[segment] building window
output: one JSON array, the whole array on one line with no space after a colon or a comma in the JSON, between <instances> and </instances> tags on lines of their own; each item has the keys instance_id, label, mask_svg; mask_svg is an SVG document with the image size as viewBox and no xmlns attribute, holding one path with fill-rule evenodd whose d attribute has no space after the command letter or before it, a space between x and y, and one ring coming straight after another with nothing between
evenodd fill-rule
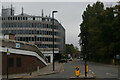
<instances>
[{"instance_id":1,"label":"building window","mask_svg":"<svg viewBox=\"0 0 120 80\"><path fill-rule=\"evenodd\" d=\"M15 17L15 20L17 20L17 17Z\"/></svg>"},{"instance_id":2,"label":"building window","mask_svg":"<svg viewBox=\"0 0 120 80\"><path fill-rule=\"evenodd\" d=\"M11 19L9 20L12 20L12 17L10 17Z\"/></svg>"},{"instance_id":3,"label":"building window","mask_svg":"<svg viewBox=\"0 0 120 80\"><path fill-rule=\"evenodd\" d=\"M23 17L23 20L25 20L25 17Z\"/></svg>"},{"instance_id":4,"label":"building window","mask_svg":"<svg viewBox=\"0 0 120 80\"><path fill-rule=\"evenodd\" d=\"M20 20L20 17L18 17L18 20Z\"/></svg>"},{"instance_id":5,"label":"building window","mask_svg":"<svg viewBox=\"0 0 120 80\"><path fill-rule=\"evenodd\" d=\"M16 65L17 67L21 67L21 58L19 57L17 58L16 59Z\"/></svg>"},{"instance_id":6,"label":"building window","mask_svg":"<svg viewBox=\"0 0 120 80\"><path fill-rule=\"evenodd\" d=\"M26 19L27 20L28 20L27 16Z\"/></svg>"},{"instance_id":7,"label":"building window","mask_svg":"<svg viewBox=\"0 0 120 80\"><path fill-rule=\"evenodd\" d=\"M15 17L13 17L13 20L15 20Z\"/></svg>"},{"instance_id":8,"label":"building window","mask_svg":"<svg viewBox=\"0 0 120 80\"><path fill-rule=\"evenodd\" d=\"M14 65L14 59L12 58L8 58L8 67L13 67Z\"/></svg>"},{"instance_id":9,"label":"building window","mask_svg":"<svg viewBox=\"0 0 120 80\"><path fill-rule=\"evenodd\" d=\"M35 20L35 17L33 17L33 20Z\"/></svg>"},{"instance_id":10,"label":"building window","mask_svg":"<svg viewBox=\"0 0 120 80\"><path fill-rule=\"evenodd\" d=\"M8 17L8 20L10 20L10 17Z\"/></svg>"}]
</instances>

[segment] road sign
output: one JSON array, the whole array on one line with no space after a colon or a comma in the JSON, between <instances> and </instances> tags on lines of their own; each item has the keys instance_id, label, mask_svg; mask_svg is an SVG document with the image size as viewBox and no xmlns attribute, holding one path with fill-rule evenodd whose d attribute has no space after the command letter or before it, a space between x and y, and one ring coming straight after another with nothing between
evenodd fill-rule
<instances>
[{"instance_id":1,"label":"road sign","mask_svg":"<svg viewBox=\"0 0 120 80\"><path fill-rule=\"evenodd\" d=\"M78 78L80 75L80 68L81 67L77 66L75 68L75 74Z\"/></svg>"},{"instance_id":2,"label":"road sign","mask_svg":"<svg viewBox=\"0 0 120 80\"><path fill-rule=\"evenodd\" d=\"M16 43L16 48L20 48L20 43Z\"/></svg>"}]
</instances>

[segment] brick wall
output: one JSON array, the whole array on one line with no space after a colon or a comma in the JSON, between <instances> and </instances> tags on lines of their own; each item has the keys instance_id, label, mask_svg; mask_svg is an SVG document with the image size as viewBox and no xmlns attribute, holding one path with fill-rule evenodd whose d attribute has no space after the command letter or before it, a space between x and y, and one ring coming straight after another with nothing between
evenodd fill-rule
<instances>
[{"instance_id":1,"label":"brick wall","mask_svg":"<svg viewBox=\"0 0 120 80\"><path fill-rule=\"evenodd\" d=\"M38 66L41 68L45 66L43 63L44 62L42 62L38 59L36 57L25 55L14 54L10 53L12 54L8 55L8 58L13 58L14 59L14 63L13 67L9 67L8 69L8 73L10 74L23 73L28 73L34 71L38 70L37 69L37 65ZM3 75L7 74L7 57L6 53L2 53L2 66L3 68L2 69ZM21 67L17 67L16 60L18 57L21 58Z\"/></svg>"}]
</instances>

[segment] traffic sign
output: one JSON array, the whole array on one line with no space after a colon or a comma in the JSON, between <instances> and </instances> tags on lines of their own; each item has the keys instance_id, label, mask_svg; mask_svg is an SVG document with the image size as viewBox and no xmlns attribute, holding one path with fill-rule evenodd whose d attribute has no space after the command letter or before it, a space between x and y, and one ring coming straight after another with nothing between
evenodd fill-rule
<instances>
[{"instance_id":1,"label":"traffic sign","mask_svg":"<svg viewBox=\"0 0 120 80\"><path fill-rule=\"evenodd\" d=\"M20 48L20 43L16 43L16 48Z\"/></svg>"},{"instance_id":2,"label":"traffic sign","mask_svg":"<svg viewBox=\"0 0 120 80\"><path fill-rule=\"evenodd\" d=\"M78 78L80 75L80 68L81 67L77 66L75 68L75 74Z\"/></svg>"},{"instance_id":3,"label":"traffic sign","mask_svg":"<svg viewBox=\"0 0 120 80\"><path fill-rule=\"evenodd\" d=\"M78 67L75 68L78 72L79 68Z\"/></svg>"}]
</instances>

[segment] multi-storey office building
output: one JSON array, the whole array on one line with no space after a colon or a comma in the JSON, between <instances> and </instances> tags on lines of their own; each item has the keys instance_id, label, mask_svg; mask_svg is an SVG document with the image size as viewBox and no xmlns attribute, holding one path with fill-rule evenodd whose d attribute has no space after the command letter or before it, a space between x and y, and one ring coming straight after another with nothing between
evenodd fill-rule
<instances>
[{"instance_id":1,"label":"multi-storey office building","mask_svg":"<svg viewBox=\"0 0 120 80\"><path fill-rule=\"evenodd\" d=\"M52 62L53 56L52 51L53 45L52 41L53 43L53 38L52 33L53 35L52 29L53 25L52 24L52 19L53 21L52 17L49 16L48 18L47 16L45 17L44 18L43 13L42 11L42 16L34 16L23 13L23 9L22 8L22 13L18 15L14 15L14 11L11 5L11 8L6 9L2 9L2 32L3 34L7 34L10 33L15 34L15 36L16 40L21 41L29 42L30 43L35 44L41 49L42 53L44 53L45 56L47 56L49 61ZM60 54L64 52L65 50L65 30L63 26L56 20L58 19L54 19L54 42L55 46L54 44L55 52L55 58L59 58Z\"/></svg>"}]
</instances>

